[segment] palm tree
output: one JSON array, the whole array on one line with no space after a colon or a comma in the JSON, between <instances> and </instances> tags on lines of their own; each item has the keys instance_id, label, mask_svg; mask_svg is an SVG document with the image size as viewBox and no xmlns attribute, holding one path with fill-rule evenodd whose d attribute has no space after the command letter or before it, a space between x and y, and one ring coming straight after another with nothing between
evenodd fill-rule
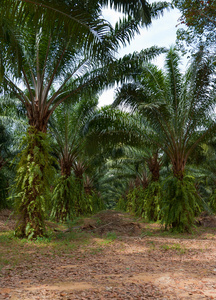
<instances>
[{"instance_id":1,"label":"palm tree","mask_svg":"<svg viewBox=\"0 0 216 300\"><path fill-rule=\"evenodd\" d=\"M154 202L158 202L158 194L161 190L158 183L160 175L161 163L161 154L158 150L145 136L153 136L153 130L147 126L148 122L142 115L116 110L110 107L105 107L94 114L86 126L88 146L89 150L96 149L98 156L103 157L101 164L103 165L101 178L99 181L99 187L103 195L105 191L106 199L119 199L123 195L124 201L123 207L134 213L144 216L144 211L147 218L152 220L157 218L155 211L156 207L158 213L158 206Z\"/></svg>"},{"instance_id":2,"label":"palm tree","mask_svg":"<svg viewBox=\"0 0 216 300\"><path fill-rule=\"evenodd\" d=\"M188 159L202 141L215 132L216 126L215 119L213 113L215 106L216 97L215 92L214 67L211 57L204 56L201 48L195 57L184 76L179 69L179 56L175 49L171 48L167 54L165 67L165 71L160 70L155 66L147 63L143 68L143 73L138 82L126 84L119 90L114 105L125 104L137 110L147 118L154 133L150 139L152 143L162 150L169 158L172 165L172 170L174 178L174 182L168 184L169 197L171 197L168 204L165 219L166 224L184 230L188 228L192 222L196 203L194 202L197 195L190 178L185 175L185 169ZM193 209L188 205L189 199L185 199L191 194L191 205ZM174 183L175 187L171 188Z\"/></svg>"},{"instance_id":3,"label":"palm tree","mask_svg":"<svg viewBox=\"0 0 216 300\"><path fill-rule=\"evenodd\" d=\"M85 138L82 133L83 128L96 107L98 100L96 96L91 99L85 98L76 103L70 102L62 103L55 111L50 120L50 127L51 133L54 139L53 149L59 163L61 175L57 177L52 197L52 216L54 216L60 220L65 220L75 215L82 210L81 206L87 205L84 195L84 174L87 168L87 159L84 152L85 146ZM89 183L90 179L86 178Z\"/></svg>"},{"instance_id":4,"label":"palm tree","mask_svg":"<svg viewBox=\"0 0 216 300\"><path fill-rule=\"evenodd\" d=\"M182 180L184 176L185 167L189 156L200 142L215 129L215 122L212 114L215 104L214 81L212 76L214 73L214 67L209 58L203 57L200 50L184 77L180 72L179 67L179 57L177 53L174 49L170 49L167 55L166 66L166 74L152 65L146 65L139 83L125 85L120 89L116 99L114 105L125 103L137 109L146 116L152 127L157 134L153 136L152 142L161 147L171 160L174 176Z\"/></svg>"}]
</instances>

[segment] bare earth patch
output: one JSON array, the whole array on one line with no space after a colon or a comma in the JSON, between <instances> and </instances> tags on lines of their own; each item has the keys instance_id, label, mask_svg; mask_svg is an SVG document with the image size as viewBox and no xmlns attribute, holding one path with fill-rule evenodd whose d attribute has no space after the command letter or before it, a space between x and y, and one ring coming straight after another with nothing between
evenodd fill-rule
<instances>
[{"instance_id":1,"label":"bare earth patch","mask_svg":"<svg viewBox=\"0 0 216 300\"><path fill-rule=\"evenodd\" d=\"M30 242L17 240L9 236L4 238L6 231L11 229L14 222L7 221L0 216L0 235L1 239L0 250L0 299L39 299L123 299L216 299L216 246L215 229L199 227L194 234L174 235L168 234L162 230L158 224L146 224L133 219L130 215L113 211L105 211L83 221L79 224L71 227L70 231L56 228L56 236L49 241L40 241Z\"/></svg>"}]
</instances>

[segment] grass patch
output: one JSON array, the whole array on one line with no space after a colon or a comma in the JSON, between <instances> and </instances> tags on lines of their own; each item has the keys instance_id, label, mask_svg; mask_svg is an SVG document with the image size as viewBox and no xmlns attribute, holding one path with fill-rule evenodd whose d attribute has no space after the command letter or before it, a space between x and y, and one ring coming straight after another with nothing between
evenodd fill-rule
<instances>
[{"instance_id":1,"label":"grass patch","mask_svg":"<svg viewBox=\"0 0 216 300\"><path fill-rule=\"evenodd\" d=\"M214 239L215 235L215 230L212 228L197 227L193 227L191 232L189 233L181 233L169 230L165 230L162 226L158 227L158 223L148 223L142 231L140 235L141 238L146 236L153 237L161 237L179 239L192 239L197 238L210 239Z\"/></svg>"},{"instance_id":2,"label":"grass patch","mask_svg":"<svg viewBox=\"0 0 216 300\"><path fill-rule=\"evenodd\" d=\"M183 246L177 243L173 244L164 244L160 246L161 249L166 251L173 250L177 252L179 254L185 254L187 252L187 248L186 250L185 246Z\"/></svg>"},{"instance_id":3,"label":"grass patch","mask_svg":"<svg viewBox=\"0 0 216 300\"><path fill-rule=\"evenodd\" d=\"M106 234L106 238L111 241L113 241L117 239L117 236L115 232L109 232Z\"/></svg>"}]
</instances>

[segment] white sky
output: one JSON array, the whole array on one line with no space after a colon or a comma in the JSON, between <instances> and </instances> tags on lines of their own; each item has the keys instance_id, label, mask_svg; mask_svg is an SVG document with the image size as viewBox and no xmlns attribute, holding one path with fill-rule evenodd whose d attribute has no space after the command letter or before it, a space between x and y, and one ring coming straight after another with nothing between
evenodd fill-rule
<instances>
[{"instance_id":1,"label":"white sky","mask_svg":"<svg viewBox=\"0 0 216 300\"><path fill-rule=\"evenodd\" d=\"M144 28L140 31L140 35L136 35L136 36L127 47L120 49L118 56L121 57L126 54L141 50L156 45L161 47L165 47L170 48L168 47L175 44L176 36L177 24L179 24L178 20L180 16L180 12L176 9L174 9L169 11L165 11L163 16L158 19L152 21L152 25L148 29ZM104 90L99 99L99 107L111 104L113 101L114 93L114 89ZM104 9L103 14L104 18L108 20L111 24L115 24L121 16L121 14L112 10L108 9ZM163 56L159 56L154 62L161 68L163 67L164 60Z\"/></svg>"}]
</instances>

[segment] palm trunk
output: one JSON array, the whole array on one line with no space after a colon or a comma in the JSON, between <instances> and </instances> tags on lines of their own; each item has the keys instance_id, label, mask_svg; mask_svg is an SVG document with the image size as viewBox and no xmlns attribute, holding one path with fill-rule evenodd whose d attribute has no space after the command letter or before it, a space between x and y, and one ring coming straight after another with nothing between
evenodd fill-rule
<instances>
[{"instance_id":1,"label":"palm trunk","mask_svg":"<svg viewBox=\"0 0 216 300\"><path fill-rule=\"evenodd\" d=\"M155 182L159 180L160 174L159 174L161 166L161 164L158 160L158 153L155 153L148 161L148 167L152 175L151 181Z\"/></svg>"},{"instance_id":2,"label":"palm trunk","mask_svg":"<svg viewBox=\"0 0 216 300\"><path fill-rule=\"evenodd\" d=\"M34 127L30 127L27 132L25 141L26 147L22 152L20 161L18 166L18 170L16 182L17 182L16 187L17 191L16 206L19 219L16 228L16 235L31 238L35 238L38 236L43 236L45 233L45 227L44 222L46 207L46 196L49 190L50 190L49 179L53 173L52 164L52 157L50 157L50 148L46 133L41 132Z\"/></svg>"},{"instance_id":3,"label":"palm trunk","mask_svg":"<svg viewBox=\"0 0 216 300\"><path fill-rule=\"evenodd\" d=\"M60 181L63 185L58 189L63 189L62 193L59 196L56 202L56 206L54 209L53 213L57 221L64 221L74 213L72 210L71 203L72 199L71 198L71 189L73 189L73 187L71 183L71 178L69 178L71 175L72 164L67 158L63 157L59 160L59 162L61 170L61 177ZM58 190L57 193L59 192Z\"/></svg>"},{"instance_id":4,"label":"palm trunk","mask_svg":"<svg viewBox=\"0 0 216 300\"><path fill-rule=\"evenodd\" d=\"M94 191L93 185L91 179L87 176L85 181L84 184L84 190L86 195L92 195Z\"/></svg>"},{"instance_id":5,"label":"palm trunk","mask_svg":"<svg viewBox=\"0 0 216 300\"><path fill-rule=\"evenodd\" d=\"M84 185L84 180L83 176L86 168L84 164L83 163L78 161L73 164L73 169L75 177L76 199L76 211L77 215L82 215L84 212L85 214L85 204Z\"/></svg>"},{"instance_id":6,"label":"palm trunk","mask_svg":"<svg viewBox=\"0 0 216 300\"><path fill-rule=\"evenodd\" d=\"M178 158L174 160L172 168L173 168L173 173L174 177L178 178L181 182L182 181L184 177L185 171L186 162L184 158L180 157L181 158Z\"/></svg>"},{"instance_id":7,"label":"palm trunk","mask_svg":"<svg viewBox=\"0 0 216 300\"><path fill-rule=\"evenodd\" d=\"M49 116L49 111L46 106L42 109L39 109L39 106L38 101L34 101L35 103L34 105L28 104L26 104L27 114L29 120L29 124L30 126L35 128L37 131L41 132L46 133L48 124ZM44 111L44 113L41 112Z\"/></svg>"},{"instance_id":8,"label":"palm trunk","mask_svg":"<svg viewBox=\"0 0 216 300\"><path fill-rule=\"evenodd\" d=\"M71 162L68 160L64 158L62 158L59 160L61 171L61 176L63 176L67 179L69 176L70 178L72 167L72 162Z\"/></svg>"}]
</instances>

